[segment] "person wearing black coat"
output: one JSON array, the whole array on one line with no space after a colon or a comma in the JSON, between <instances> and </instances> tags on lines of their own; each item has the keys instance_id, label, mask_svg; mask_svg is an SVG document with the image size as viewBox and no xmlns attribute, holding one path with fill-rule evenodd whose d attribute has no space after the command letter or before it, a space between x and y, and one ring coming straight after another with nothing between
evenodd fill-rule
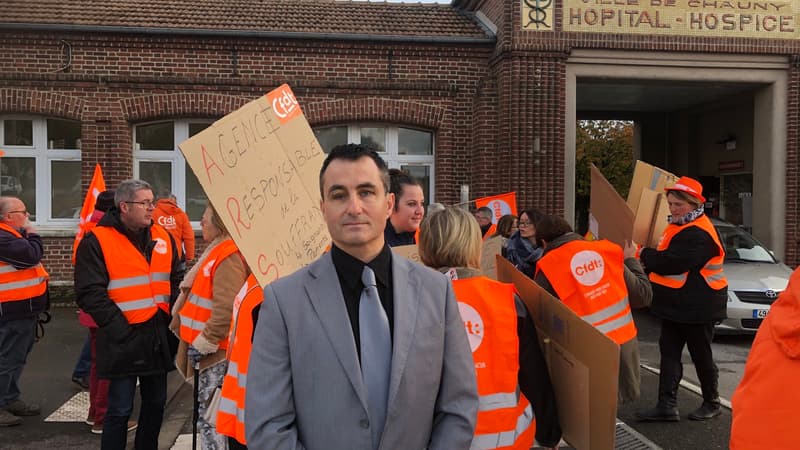
<instances>
[{"instance_id":1,"label":"person wearing black coat","mask_svg":"<svg viewBox=\"0 0 800 450\"><path fill-rule=\"evenodd\" d=\"M166 373L175 368L168 338L169 315L159 308L151 318L141 323L131 324L108 293L109 275L100 242L93 231L85 236L77 249L75 269L75 287L77 304L93 318L99 327L97 334L97 376L111 379L108 404L101 445L102 449L125 449L128 424L138 377L142 401L136 437L136 449L156 449L166 400ZM96 227L113 227L128 239L135 249L150 262L156 243L151 237L152 222L151 218L154 207L152 190L146 182L135 180L126 180L116 189L115 206L106 213ZM170 305L174 302L179 291L178 287L183 275L183 267L173 240L170 236L172 251L170 282Z\"/></svg>"},{"instance_id":2,"label":"person wearing black coat","mask_svg":"<svg viewBox=\"0 0 800 450\"><path fill-rule=\"evenodd\" d=\"M678 421L680 417L677 407L677 391L683 372L681 358L683 346L687 345L701 385L703 400L701 407L688 415L691 420L707 420L720 414L720 403L718 393L718 369L713 359L711 344L715 324L726 318L727 286L721 271L721 260L724 256L724 250L719 244L713 226L704 214L702 188L698 181L683 176L675 185L667 188L667 198L671 213L670 224L661 240L671 236L667 247L658 249L643 248L640 253L640 259L650 277L653 288L653 301L651 312L662 320L659 344L661 359L657 407L637 413L637 419L645 421ZM708 280L714 277L703 276L700 270L708 270L714 257L720 261L716 284ZM665 277L686 279L680 287L668 287Z\"/></svg>"}]
</instances>

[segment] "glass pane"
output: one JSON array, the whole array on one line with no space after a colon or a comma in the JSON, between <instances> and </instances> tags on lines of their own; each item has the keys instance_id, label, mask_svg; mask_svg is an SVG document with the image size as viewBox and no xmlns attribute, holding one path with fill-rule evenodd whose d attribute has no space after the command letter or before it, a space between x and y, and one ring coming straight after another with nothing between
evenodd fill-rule
<instances>
[{"instance_id":1,"label":"glass pane","mask_svg":"<svg viewBox=\"0 0 800 450\"><path fill-rule=\"evenodd\" d=\"M431 201L432 194L430 187L430 166L424 165L401 165L400 170L404 171L420 182L423 188L423 193L425 197L424 202L426 207Z\"/></svg>"},{"instance_id":2,"label":"glass pane","mask_svg":"<svg viewBox=\"0 0 800 450\"><path fill-rule=\"evenodd\" d=\"M12 120L6 119L4 122L4 145L15 146L33 146L33 125L31 120Z\"/></svg>"},{"instance_id":3,"label":"glass pane","mask_svg":"<svg viewBox=\"0 0 800 450\"><path fill-rule=\"evenodd\" d=\"M191 137L195 135L209 127L212 123L189 123L189 137Z\"/></svg>"},{"instance_id":4,"label":"glass pane","mask_svg":"<svg viewBox=\"0 0 800 450\"><path fill-rule=\"evenodd\" d=\"M429 132L405 128L398 128L398 153L401 155L433 155L433 134Z\"/></svg>"},{"instance_id":5,"label":"glass pane","mask_svg":"<svg viewBox=\"0 0 800 450\"><path fill-rule=\"evenodd\" d=\"M361 128L361 144L368 145L374 145L377 151L384 152L385 150L385 128Z\"/></svg>"},{"instance_id":6,"label":"glass pane","mask_svg":"<svg viewBox=\"0 0 800 450\"><path fill-rule=\"evenodd\" d=\"M47 135L48 149L80 149L81 143L81 127L80 122L52 119L47 119Z\"/></svg>"},{"instance_id":7,"label":"glass pane","mask_svg":"<svg viewBox=\"0 0 800 450\"><path fill-rule=\"evenodd\" d=\"M152 124L140 125L136 127L136 150L165 150L170 151L174 150L174 129L173 122L161 122Z\"/></svg>"},{"instance_id":8,"label":"glass pane","mask_svg":"<svg viewBox=\"0 0 800 450\"><path fill-rule=\"evenodd\" d=\"M206 206L207 202L207 197L197 178L188 164L184 162L186 172L186 203L185 210L191 221L199 221Z\"/></svg>"},{"instance_id":9,"label":"glass pane","mask_svg":"<svg viewBox=\"0 0 800 450\"><path fill-rule=\"evenodd\" d=\"M315 135L320 145L323 149L325 153L328 153L333 147L347 143L347 127L327 127L325 128L319 128L314 130Z\"/></svg>"},{"instance_id":10,"label":"glass pane","mask_svg":"<svg viewBox=\"0 0 800 450\"><path fill-rule=\"evenodd\" d=\"M172 189L172 185L171 162L159 162L141 161L139 164L139 178L151 184L154 196L158 197L170 195Z\"/></svg>"},{"instance_id":11,"label":"glass pane","mask_svg":"<svg viewBox=\"0 0 800 450\"><path fill-rule=\"evenodd\" d=\"M18 197L25 203L27 211L31 214L30 220L36 221L36 198L35 191L36 185L35 162L35 158L24 158L4 157L0 159L0 195L6 195Z\"/></svg>"},{"instance_id":12,"label":"glass pane","mask_svg":"<svg viewBox=\"0 0 800 450\"><path fill-rule=\"evenodd\" d=\"M78 218L82 204L81 193L81 165L80 161L51 161L51 214L53 219L66 218Z\"/></svg>"}]
</instances>

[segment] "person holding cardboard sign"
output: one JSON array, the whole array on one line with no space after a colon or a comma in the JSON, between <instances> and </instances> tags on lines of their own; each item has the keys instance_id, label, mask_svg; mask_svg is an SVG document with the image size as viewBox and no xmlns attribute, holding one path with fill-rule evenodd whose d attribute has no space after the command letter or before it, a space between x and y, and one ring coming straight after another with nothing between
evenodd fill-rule
<instances>
[{"instance_id":1,"label":"person holding cardboard sign","mask_svg":"<svg viewBox=\"0 0 800 450\"><path fill-rule=\"evenodd\" d=\"M478 407L477 387L469 345L450 282L445 276L394 254L384 241L384 227L393 209L386 164L376 152L355 143L333 147L320 169L321 210L333 242L331 250L309 265L266 286L256 329L248 369L245 417L246 440L249 448L277 450L302 449L395 450L417 449L442 450L469 450Z\"/></svg>"},{"instance_id":2,"label":"person holding cardboard sign","mask_svg":"<svg viewBox=\"0 0 800 450\"><path fill-rule=\"evenodd\" d=\"M697 180L684 176L674 184L665 188L671 216L657 248L642 248L640 258L653 284L654 300L651 312L662 320L659 346L661 355L658 402L654 408L638 413L638 419L646 421L678 421L680 417L677 407L677 390L683 374L681 356L684 345L688 346L701 386L703 397L703 404L688 416L692 420L708 420L720 414L720 402L718 394L718 369L713 359L711 344L715 323L726 318L727 282L723 270L725 252L714 227L704 212L705 199L702 194L702 186Z\"/></svg>"},{"instance_id":3,"label":"person holding cardboard sign","mask_svg":"<svg viewBox=\"0 0 800 450\"><path fill-rule=\"evenodd\" d=\"M587 241L572 231L571 227L561 216L547 215L536 224L538 238L544 248L544 253L538 264L534 281L566 305L582 318L593 325L620 346L619 398L623 403L638 399L640 395L640 374L637 332L630 309L649 306L652 298L652 288L640 264L635 258L635 246L630 242L624 250L607 240Z\"/></svg>"},{"instance_id":4,"label":"person holding cardboard sign","mask_svg":"<svg viewBox=\"0 0 800 450\"><path fill-rule=\"evenodd\" d=\"M540 348L535 326L513 284L499 282L482 275L480 270L481 236L478 224L464 209L449 208L427 218L421 228L419 247L421 259L425 264L446 274L451 278L472 351L481 404L472 447L488 450L498 448L526 450L531 448L535 436L540 445L549 448L557 447L562 434L557 412L555 397L545 361Z\"/></svg>"}]
</instances>

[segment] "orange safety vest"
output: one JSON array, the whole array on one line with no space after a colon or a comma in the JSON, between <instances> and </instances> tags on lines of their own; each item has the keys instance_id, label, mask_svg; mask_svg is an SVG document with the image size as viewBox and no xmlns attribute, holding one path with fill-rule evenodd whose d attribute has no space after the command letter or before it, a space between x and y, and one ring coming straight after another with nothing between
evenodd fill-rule
<instances>
[{"instance_id":1,"label":"orange safety vest","mask_svg":"<svg viewBox=\"0 0 800 450\"><path fill-rule=\"evenodd\" d=\"M668 225L660 239L657 250L662 251L667 249L673 237L685 229L694 226L700 228L710 235L718 248L718 255L712 258L701 268L700 273L710 288L717 290L724 288L728 285L727 280L723 272L723 265L725 254L724 248L721 244L716 230L708 217L703 215L691 222L683 225L676 225L672 224ZM670 288L679 289L684 285L688 277L688 271L681 274L671 275L661 275L651 271L649 277L651 282Z\"/></svg>"},{"instance_id":2,"label":"orange safety vest","mask_svg":"<svg viewBox=\"0 0 800 450\"><path fill-rule=\"evenodd\" d=\"M500 449L529 450L533 444L535 433L535 422L532 407L520 390L518 383L519 359L519 343L517 333L517 316L514 297L515 289L512 284L503 283L482 276L460 280L453 280L453 286L472 351L476 373L479 398L478 416L471 450Z\"/></svg>"},{"instance_id":3,"label":"orange safety vest","mask_svg":"<svg viewBox=\"0 0 800 450\"><path fill-rule=\"evenodd\" d=\"M213 303L213 280L215 272L224 259L238 252L238 248L232 239L228 238L220 243L208 255L203 267L199 270L193 283L189 294L179 313L180 323L180 339L191 344L203 330L212 313ZM228 344L228 337L218 343L220 349L226 349Z\"/></svg>"},{"instance_id":4,"label":"orange safety vest","mask_svg":"<svg viewBox=\"0 0 800 450\"><path fill-rule=\"evenodd\" d=\"M263 292L254 275L250 274L244 285L235 298L233 310L231 329L232 342L228 350L228 366L222 387L216 427L218 433L234 438L242 444L246 445L244 420L247 372L252 345L252 337L254 329L252 315L253 309L263 302Z\"/></svg>"},{"instance_id":5,"label":"orange safety vest","mask_svg":"<svg viewBox=\"0 0 800 450\"><path fill-rule=\"evenodd\" d=\"M561 301L585 321L589 323L617 343L621 345L636 337L637 331L632 317L627 288L624 279L624 254L619 246L606 240L591 241L575 240L566 243L548 252L538 261L537 270L544 273Z\"/></svg>"},{"instance_id":6,"label":"orange safety vest","mask_svg":"<svg viewBox=\"0 0 800 450\"><path fill-rule=\"evenodd\" d=\"M40 263L28 268L22 269L17 269L13 265L0 261L0 303L24 300L40 296L47 290L47 282L49 275ZM0 229L7 231L16 237L22 239L22 234L10 226L4 223L0 223Z\"/></svg>"},{"instance_id":7,"label":"orange safety vest","mask_svg":"<svg viewBox=\"0 0 800 450\"><path fill-rule=\"evenodd\" d=\"M96 236L100 245L109 275L107 290L110 298L122 312L130 324L144 323L156 314L158 308L169 314L169 303L171 290L170 277L172 266L173 251L169 234L160 226L154 225L150 227L152 240L156 241L149 264L144 256L127 237L113 227L105 226L97 226L90 232Z\"/></svg>"}]
</instances>

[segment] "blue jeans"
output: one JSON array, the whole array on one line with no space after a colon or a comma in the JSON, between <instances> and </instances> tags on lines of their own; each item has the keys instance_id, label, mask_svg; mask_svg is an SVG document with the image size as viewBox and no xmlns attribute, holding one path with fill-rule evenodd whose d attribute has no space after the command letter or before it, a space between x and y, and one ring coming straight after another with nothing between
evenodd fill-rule
<instances>
[{"instance_id":1,"label":"blue jeans","mask_svg":"<svg viewBox=\"0 0 800 450\"><path fill-rule=\"evenodd\" d=\"M90 336L87 332L87 336L72 374L72 378L83 378L89 376L91 367L91 341Z\"/></svg>"},{"instance_id":2,"label":"blue jeans","mask_svg":"<svg viewBox=\"0 0 800 450\"><path fill-rule=\"evenodd\" d=\"M139 376L140 387L141 405L135 439L135 450L158 450L158 437L162 422L166 399L167 376L166 372L159 374L146 376ZM126 449L127 431L127 424L133 408L137 377L131 377L111 379L108 395L108 407L105 418L101 443L101 450L122 450Z\"/></svg>"},{"instance_id":3,"label":"blue jeans","mask_svg":"<svg viewBox=\"0 0 800 450\"><path fill-rule=\"evenodd\" d=\"M36 317L27 318L4 321L0 321L0 408L4 408L21 397L18 382L21 375L29 353L33 347L36 327Z\"/></svg>"}]
</instances>

